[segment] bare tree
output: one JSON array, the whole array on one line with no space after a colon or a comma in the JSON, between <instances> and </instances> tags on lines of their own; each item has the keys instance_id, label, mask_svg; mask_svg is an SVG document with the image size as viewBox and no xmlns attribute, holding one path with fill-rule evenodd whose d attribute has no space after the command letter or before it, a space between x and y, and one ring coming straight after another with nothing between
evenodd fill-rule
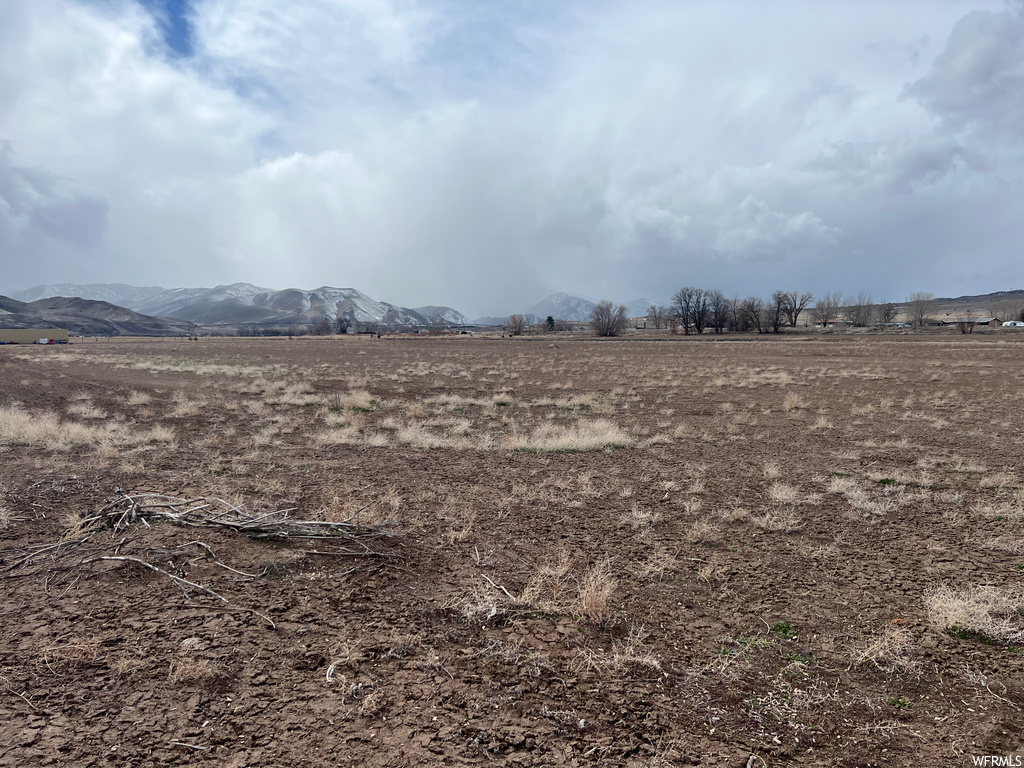
<instances>
[{"instance_id":1,"label":"bare tree","mask_svg":"<svg viewBox=\"0 0 1024 768\"><path fill-rule=\"evenodd\" d=\"M590 325L596 335L608 337L619 336L624 332L628 324L627 308L623 305L615 305L610 301L605 300L599 302L592 311L590 317Z\"/></svg>"},{"instance_id":2,"label":"bare tree","mask_svg":"<svg viewBox=\"0 0 1024 768\"><path fill-rule=\"evenodd\" d=\"M843 298L841 293L837 292L829 292L817 300L813 309L812 314L816 322L820 324L822 328L827 327L828 323L836 318L838 311L843 305Z\"/></svg>"},{"instance_id":3,"label":"bare tree","mask_svg":"<svg viewBox=\"0 0 1024 768\"><path fill-rule=\"evenodd\" d=\"M647 317L654 326L655 329L662 329L665 324L668 310L665 306L651 304L648 309Z\"/></svg>"},{"instance_id":4,"label":"bare tree","mask_svg":"<svg viewBox=\"0 0 1024 768\"><path fill-rule=\"evenodd\" d=\"M338 310L335 320L335 324L338 334L347 334L354 321L353 312L350 310L346 311Z\"/></svg>"},{"instance_id":5,"label":"bare tree","mask_svg":"<svg viewBox=\"0 0 1024 768\"><path fill-rule=\"evenodd\" d=\"M766 323L771 329L772 333L780 333L783 325L787 324L788 316L787 310L789 299L789 293L782 291L775 291L766 305Z\"/></svg>"},{"instance_id":6,"label":"bare tree","mask_svg":"<svg viewBox=\"0 0 1024 768\"><path fill-rule=\"evenodd\" d=\"M1024 313L1024 302L1018 298L1003 298L990 306L989 310L991 315L1002 320L1018 320Z\"/></svg>"},{"instance_id":7,"label":"bare tree","mask_svg":"<svg viewBox=\"0 0 1024 768\"><path fill-rule=\"evenodd\" d=\"M728 324L731 310L730 303L722 291L717 289L709 293L708 305L709 309L708 323L713 328L715 333L722 333Z\"/></svg>"},{"instance_id":8,"label":"bare tree","mask_svg":"<svg viewBox=\"0 0 1024 768\"><path fill-rule=\"evenodd\" d=\"M972 334L974 329L977 324L977 318L976 314L972 309L968 309L959 316L956 321L958 329L961 334Z\"/></svg>"},{"instance_id":9,"label":"bare tree","mask_svg":"<svg viewBox=\"0 0 1024 768\"><path fill-rule=\"evenodd\" d=\"M505 324L505 330L514 336L523 335L527 325L525 316L521 314L513 314L508 317Z\"/></svg>"},{"instance_id":10,"label":"bare tree","mask_svg":"<svg viewBox=\"0 0 1024 768\"><path fill-rule=\"evenodd\" d=\"M684 333L688 334L692 331L697 334L701 334L707 325L708 317L709 292L699 288L683 287L673 296L670 310L684 329Z\"/></svg>"},{"instance_id":11,"label":"bare tree","mask_svg":"<svg viewBox=\"0 0 1024 768\"><path fill-rule=\"evenodd\" d=\"M813 299L813 294L808 292L802 293L797 291L784 292L785 300L784 310L790 327L797 327L797 324L799 316Z\"/></svg>"},{"instance_id":12,"label":"bare tree","mask_svg":"<svg viewBox=\"0 0 1024 768\"><path fill-rule=\"evenodd\" d=\"M875 307L872 298L869 294L862 292L855 298L851 297L847 300L846 309L847 318L853 326L860 327L864 327L872 324L875 312Z\"/></svg>"},{"instance_id":13,"label":"bare tree","mask_svg":"<svg viewBox=\"0 0 1024 768\"><path fill-rule=\"evenodd\" d=\"M746 322L746 317L742 310L742 302L737 294L733 298L729 303L729 323L731 331L746 331L751 329Z\"/></svg>"},{"instance_id":14,"label":"bare tree","mask_svg":"<svg viewBox=\"0 0 1024 768\"><path fill-rule=\"evenodd\" d=\"M918 328L922 327L927 320L938 311L938 303L933 293L929 292L914 292L908 299L906 307L911 322Z\"/></svg>"},{"instance_id":15,"label":"bare tree","mask_svg":"<svg viewBox=\"0 0 1024 768\"><path fill-rule=\"evenodd\" d=\"M898 308L893 302L887 302L879 306L878 311L878 318L881 323L890 323L894 321L898 313Z\"/></svg>"},{"instance_id":16,"label":"bare tree","mask_svg":"<svg viewBox=\"0 0 1024 768\"><path fill-rule=\"evenodd\" d=\"M766 309L764 300L758 297L748 297L740 302L737 313L739 322L744 329L756 329L759 334L765 333L767 328L766 319Z\"/></svg>"},{"instance_id":17,"label":"bare tree","mask_svg":"<svg viewBox=\"0 0 1024 768\"><path fill-rule=\"evenodd\" d=\"M310 333L317 336L323 336L332 335L334 332L334 328L329 317L325 315L319 318L316 323L311 326Z\"/></svg>"}]
</instances>

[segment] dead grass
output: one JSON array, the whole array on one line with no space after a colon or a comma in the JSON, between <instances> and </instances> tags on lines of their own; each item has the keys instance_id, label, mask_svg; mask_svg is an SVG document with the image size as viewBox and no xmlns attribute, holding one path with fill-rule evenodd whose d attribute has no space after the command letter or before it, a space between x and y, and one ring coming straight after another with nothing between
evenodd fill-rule
<instances>
[{"instance_id":1,"label":"dead grass","mask_svg":"<svg viewBox=\"0 0 1024 768\"><path fill-rule=\"evenodd\" d=\"M657 523L661 521L663 516L661 512L644 506L637 503L632 503L629 512L625 513L620 520L621 524L626 525L635 530L647 530L653 528Z\"/></svg>"},{"instance_id":2,"label":"dead grass","mask_svg":"<svg viewBox=\"0 0 1024 768\"><path fill-rule=\"evenodd\" d=\"M146 393L135 390L131 390L128 394L124 401L124 405L131 407L139 407L147 405L152 402L152 396Z\"/></svg>"},{"instance_id":3,"label":"dead grass","mask_svg":"<svg viewBox=\"0 0 1024 768\"><path fill-rule=\"evenodd\" d=\"M1004 643L1010 643L1024 640L1024 593L1019 589L974 585L959 587L945 585L926 594L924 598L925 607L930 621L937 628L959 634L968 634Z\"/></svg>"},{"instance_id":4,"label":"dead grass","mask_svg":"<svg viewBox=\"0 0 1024 768\"><path fill-rule=\"evenodd\" d=\"M538 427L529 434L514 434L506 437L502 443L503 447L514 450L545 452L571 452L597 450L607 448L624 448L634 444L634 438L614 423L603 419L596 420L581 420L573 424L562 426L551 424L545 424Z\"/></svg>"},{"instance_id":5,"label":"dead grass","mask_svg":"<svg viewBox=\"0 0 1024 768\"><path fill-rule=\"evenodd\" d=\"M173 398L173 407L169 415L175 418L187 418L199 415L207 405L206 401L201 399L192 400L184 392L178 391Z\"/></svg>"},{"instance_id":6,"label":"dead grass","mask_svg":"<svg viewBox=\"0 0 1024 768\"><path fill-rule=\"evenodd\" d=\"M751 522L756 526L765 530L775 532L789 532L797 530L801 528L803 524L798 514L792 509L782 509L778 510L771 510L762 515L750 517Z\"/></svg>"},{"instance_id":7,"label":"dead grass","mask_svg":"<svg viewBox=\"0 0 1024 768\"><path fill-rule=\"evenodd\" d=\"M637 571L638 575L644 579L662 580L678 571L680 564L676 554L671 551L663 544L658 543L651 551L646 560L639 564Z\"/></svg>"},{"instance_id":8,"label":"dead grass","mask_svg":"<svg viewBox=\"0 0 1024 768\"><path fill-rule=\"evenodd\" d=\"M343 392L338 392L333 394L330 399L330 406L337 410L348 410L360 412L370 412L378 409L382 405L381 401L377 399L367 390L360 389Z\"/></svg>"},{"instance_id":9,"label":"dead grass","mask_svg":"<svg viewBox=\"0 0 1024 768\"><path fill-rule=\"evenodd\" d=\"M82 419L93 420L106 419L108 415L105 411L90 402L74 403L68 407L67 411L69 415Z\"/></svg>"},{"instance_id":10,"label":"dead grass","mask_svg":"<svg viewBox=\"0 0 1024 768\"><path fill-rule=\"evenodd\" d=\"M632 626L625 638L614 641L610 652L584 647L577 651L576 667L591 670L608 671L620 674L628 674L640 677L661 676L663 671L660 657L649 648L645 642L651 634L642 626Z\"/></svg>"},{"instance_id":11,"label":"dead grass","mask_svg":"<svg viewBox=\"0 0 1024 768\"><path fill-rule=\"evenodd\" d=\"M869 639L858 649L854 658L854 664L858 666L870 666L891 674L906 674L915 675L920 674L922 667L921 662L915 658L914 651L916 646L911 630L897 625L890 625L882 632Z\"/></svg>"},{"instance_id":12,"label":"dead grass","mask_svg":"<svg viewBox=\"0 0 1024 768\"><path fill-rule=\"evenodd\" d=\"M595 620L606 618L610 612L610 603L616 587L616 581L612 572L610 560L605 559L589 567L582 576L579 587L578 602L579 613L584 617Z\"/></svg>"},{"instance_id":13,"label":"dead grass","mask_svg":"<svg viewBox=\"0 0 1024 768\"><path fill-rule=\"evenodd\" d=\"M193 637L182 641L177 657L171 662L168 677L173 683L208 684L214 682L225 674L223 666L216 662L203 657L199 654L203 644L199 639Z\"/></svg>"},{"instance_id":14,"label":"dead grass","mask_svg":"<svg viewBox=\"0 0 1024 768\"><path fill-rule=\"evenodd\" d=\"M796 410L805 409L807 405L803 398L794 392L788 392L784 398L782 407L785 412L792 412Z\"/></svg>"}]
</instances>

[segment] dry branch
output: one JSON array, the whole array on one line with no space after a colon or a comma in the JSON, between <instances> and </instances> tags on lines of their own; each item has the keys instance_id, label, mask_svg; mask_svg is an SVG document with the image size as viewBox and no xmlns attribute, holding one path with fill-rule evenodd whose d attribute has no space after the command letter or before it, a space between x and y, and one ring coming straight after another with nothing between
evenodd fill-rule
<instances>
[{"instance_id":1,"label":"dry branch","mask_svg":"<svg viewBox=\"0 0 1024 768\"><path fill-rule=\"evenodd\" d=\"M244 578L253 579L267 575L268 567L261 573L247 573L221 561L207 543L197 540L178 545L172 550L133 545L129 531L135 526L161 522L194 528L222 529L240 533L251 539L287 543L294 541L329 540L338 545L320 550L295 550L305 555L388 560L402 560L401 556L371 549L364 541L390 537L390 533L379 527L355 525L347 521L339 522L293 519L294 507L257 515L250 514L240 507L218 498L185 499L156 493L128 494L118 489L119 495L95 513L84 518L57 541L52 543L0 550L0 557L14 553L14 563L3 563L9 579L43 574L45 585L55 576L74 585L87 565L102 562L132 563L171 579L188 598L190 590L202 592L236 609L254 614L276 628L270 617L252 608L232 606L229 600L209 587L183 578L185 566L198 558L209 560L215 565ZM170 571L149 562L155 558L169 558ZM114 531L113 537L99 535L106 530ZM201 551L188 551L189 546Z\"/></svg>"}]
</instances>

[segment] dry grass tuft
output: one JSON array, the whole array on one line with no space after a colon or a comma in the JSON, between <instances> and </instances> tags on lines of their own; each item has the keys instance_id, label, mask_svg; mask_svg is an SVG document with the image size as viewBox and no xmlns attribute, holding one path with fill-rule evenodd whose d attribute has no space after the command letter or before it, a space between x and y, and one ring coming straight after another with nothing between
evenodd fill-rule
<instances>
[{"instance_id":1,"label":"dry grass tuft","mask_svg":"<svg viewBox=\"0 0 1024 768\"><path fill-rule=\"evenodd\" d=\"M647 559L639 565L637 572L640 578L660 580L675 573L679 568L679 561L675 554L668 550L664 544L658 544L652 550Z\"/></svg>"},{"instance_id":2,"label":"dry grass tuft","mask_svg":"<svg viewBox=\"0 0 1024 768\"><path fill-rule=\"evenodd\" d=\"M21 445L39 447L49 450L66 450L74 446L95 445L104 442L123 444L140 441L140 436L130 433L122 423L107 423L94 425L72 422L62 422L57 414L49 412L29 412L16 405L0 408L0 444Z\"/></svg>"},{"instance_id":3,"label":"dry grass tuft","mask_svg":"<svg viewBox=\"0 0 1024 768\"><path fill-rule=\"evenodd\" d=\"M1020 590L978 585L957 588L945 585L925 595L924 600L929 619L933 625L943 630L962 635L969 635L1004 643L1016 642L1024 639L1024 594Z\"/></svg>"},{"instance_id":4,"label":"dry grass tuft","mask_svg":"<svg viewBox=\"0 0 1024 768\"><path fill-rule=\"evenodd\" d=\"M224 675L225 671L220 664L200 656L201 641L194 637L182 641L177 657L172 661L169 671L169 678L172 682L205 684L213 682Z\"/></svg>"},{"instance_id":5,"label":"dry grass tuft","mask_svg":"<svg viewBox=\"0 0 1024 768\"><path fill-rule=\"evenodd\" d=\"M789 412L796 410L807 408L806 402L795 392L788 392L784 398L782 407L784 411Z\"/></svg>"},{"instance_id":6,"label":"dry grass tuft","mask_svg":"<svg viewBox=\"0 0 1024 768\"><path fill-rule=\"evenodd\" d=\"M802 526L802 522L799 516L793 509L771 510L761 516L756 516L751 518L751 522L755 525L765 530L776 532L790 532L798 529Z\"/></svg>"},{"instance_id":7,"label":"dry grass tuft","mask_svg":"<svg viewBox=\"0 0 1024 768\"><path fill-rule=\"evenodd\" d=\"M147 405L151 403L152 399L151 395L136 390L132 390L128 394L124 402L125 405L131 407L139 407Z\"/></svg>"},{"instance_id":8,"label":"dry grass tuft","mask_svg":"<svg viewBox=\"0 0 1024 768\"><path fill-rule=\"evenodd\" d=\"M718 532L718 527L707 519L703 518L695 521L686 533L686 540L691 543L706 543L713 540Z\"/></svg>"},{"instance_id":9,"label":"dry grass tuft","mask_svg":"<svg viewBox=\"0 0 1024 768\"><path fill-rule=\"evenodd\" d=\"M506 449L547 452L571 452L596 450L606 448L623 448L634 444L634 438L611 421L601 419L591 421L581 420L571 425L563 426L544 424L536 428L530 435L514 434L507 437L504 442Z\"/></svg>"},{"instance_id":10,"label":"dry grass tuft","mask_svg":"<svg viewBox=\"0 0 1024 768\"><path fill-rule=\"evenodd\" d=\"M913 657L914 643L912 633L906 627L890 626L883 632L867 641L858 651L853 662L858 666L871 666L891 674L919 674L921 670L921 663Z\"/></svg>"},{"instance_id":11,"label":"dry grass tuft","mask_svg":"<svg viewBox=\"0 0 1024 768\"><path fill-rule=\"evenodd\" d=\"M67 410L68 414L81 419L98 420L107 418L108 414L103 410L90 402L78 402L69 406Z\"/></svg>"},{"instance_id":12,"label":"dry grass tuft","mask_svg":"<svg viewBox=\"0 0 1024 768\"><path fill-rule=\"evenodd\" d=\"M588 669L606 670L640 676L662 675L661 658L648 648L645 642L649 635L643 626L632 626L625 638L613 642L611 653L585 648L580 650L577 657L578 663L581 667Z\"/></svg>"},{"instance_id":13,"label":"dry grass tuft","mask_svg":"<svg viewBox=\"0 0 1024 768\"><path fill-rule=\"evenodd\" d=\"M629 512L624 514L620 521L622 525L627 525L634 530L647 530L653 528L662 518L662 514L660 511L645 507L637 503L633 503Z\"/></svg>"},{"instance_id":14,"label":"dry grass tuft","mask_svg":"<svg viewBox=\"0 0 1024 768\"><path fill-rule=\"evenodd\" d=\"M174 406L169 415L176 418L187 418L196 416L200 414L206 405L205 400L192 400L183 392L179 391L173 396Z\"/></svg>"},{"instance_id":15,"label":"dry grass tuft","mask_svg":"<svg viewBox=\"0 0 1024 768\"><path fill-rule=\"evenodd\" d=\"M370 412L378 409L382 402L378 400L369 392L361 389L344 392L334 393L331 398L330 406L337 410L350 410L360 412Z\"/></svg>"},{"instance_id":16,"label":"dry grass tuft","mask_svg":"<svg viewBox=\"0 0 1024 768\"><path fill-rule=\"evenodd\" d=\"M596 620L606 618L610 611L610 602L616 586L616 581L612 573L610 561L606 559L591 566L584 574L580 582L579 589L578 603L579 613L584 617Z\"/></svg>"}]
</instances>

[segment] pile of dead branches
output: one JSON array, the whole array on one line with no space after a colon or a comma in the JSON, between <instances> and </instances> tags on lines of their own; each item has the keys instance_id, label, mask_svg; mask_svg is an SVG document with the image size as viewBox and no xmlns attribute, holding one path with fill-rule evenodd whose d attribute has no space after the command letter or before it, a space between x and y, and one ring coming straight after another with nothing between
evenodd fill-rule
<instances>
[{"instance_id":1,"label":"pile of dead branches","mask_svg":"<svg viewBox=\"0 0 1024 768\"><path fill-rule=\"evenodd\" d=\"M197 540L178 545L172 549L158 548L135 541L133 532L159 524L168 524L196 529L221 529L239 533L251 539L277 543L299 556L367 559L382 562L400 560L401 556L370 547L371 542L392 537L384 527L359 525L358 517L366 506L344 521L301 520L293 517L294 509L284 509L256 516L222 499L208 497L189 499L154 493L131 494L121 492L98 511L83 518L56 541L0 551L0 573L14 578L41 574L49 586L65 585L65 592L81 578L106 572L94 570L95 565L115 563L114 569L131 563L171 579L188 597L192 591L202 592L225 603L230 601L211 588L185 578L189 568L198 560L204 560L247 580L267 576L268 568L261 573L249 573L222 562L207 543ZM245 608L272 624L271 620L260 612ZM307 548L314 541L316 549Z\"/></svg>"},{"instance_id":2,"label":"pile of dead branches","mask_svg":"<svg viewBox=\"0 0 1024 768\"><path fill-rule=\"evenodd\" d=\"M274 540L317 539L358 542L374 538L389 537L389 533L381 527L365 526L358 524L358 515L366 506L342 522L298 520L289 517L295 509L286 509L255 516L228 502L217 498L184 499L152 493L134 495L122 494L110 502L95 515L85 520L86 525L101 525L119 533L138 523L167 522L179 525L201 528L221 527L241 533L252 539ZM364 552L346 552L343 554L365 554L371 551L364 547Z\"/></svg>"}]
</instances>

